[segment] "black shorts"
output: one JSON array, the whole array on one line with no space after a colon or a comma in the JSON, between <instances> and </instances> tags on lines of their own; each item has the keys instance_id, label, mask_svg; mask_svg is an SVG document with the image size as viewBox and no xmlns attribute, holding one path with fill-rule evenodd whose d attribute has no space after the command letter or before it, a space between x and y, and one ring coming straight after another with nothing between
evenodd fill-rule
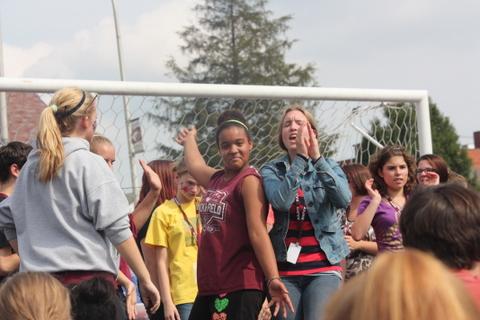
<instances>
[{"instance_id":1,"label":"black shorts","mask_svg":"<svg viewBox=\"0 0 480 320\"><path fill-rule=\"evenodd\" d=\"M203 296L197 296L194 303L189 319L190 320L256 320L264 302L265 296L264 292L257 290L242 290L233 292L221 297L219 295Z\"/></svg>"}]
</instances>

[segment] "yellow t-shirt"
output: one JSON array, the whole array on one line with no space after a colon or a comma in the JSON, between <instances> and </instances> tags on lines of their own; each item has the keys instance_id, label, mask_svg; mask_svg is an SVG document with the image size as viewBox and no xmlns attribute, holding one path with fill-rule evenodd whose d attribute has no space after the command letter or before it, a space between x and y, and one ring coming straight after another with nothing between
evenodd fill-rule
<instances>
[{"instance_id":1,"label":"yellow t-shirt","mask_svg":"<svg viewBox=\"0 0 480 320\"><path fill-rule=\"evenodd\" d=\"M169 276L172 300L175 305L186 303L193 303L196 297L198 291L197 287L196 274L198 246L196 240L192 236L191 230L174 200L167 200L157 208L154 212L146 234L145 243L156 246L167 247L168 257ZM200 223L199 219L196 213L196 200L189 203L180 204L186 214L191 225L198 231L198 227Z\"/></svg>"}]
</instances>

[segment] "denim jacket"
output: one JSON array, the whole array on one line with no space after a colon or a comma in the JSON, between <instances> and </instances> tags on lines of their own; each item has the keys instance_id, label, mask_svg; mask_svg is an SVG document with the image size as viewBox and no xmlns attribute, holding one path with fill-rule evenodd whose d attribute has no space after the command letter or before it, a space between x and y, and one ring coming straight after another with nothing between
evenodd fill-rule
<instances>
[{"instance_id":1,"label":"denim jacket","mask_svg":"<svg viewBox=\"0 0 480 320\"><path fill-rule=\"evenodd\" d=\"M346 177L343 171L333 159L326 159L322 157L314 163L310 160L306 161L303 157L297 156L290 165L286 154L284 157L271 161L262 167L261 172L264 187L267 198L274 210L275 222L270 234L271 241L278 261L286 261L286 248L284 240L287 234L289 222L289 210L295 199L299 187L304 191L305 204L313 226L315 236L330 263L335 265L348 255L349 250L344 238L339 219L335 209L347 207L351 200L351 195Z\"/></svg>"}]
</instances>

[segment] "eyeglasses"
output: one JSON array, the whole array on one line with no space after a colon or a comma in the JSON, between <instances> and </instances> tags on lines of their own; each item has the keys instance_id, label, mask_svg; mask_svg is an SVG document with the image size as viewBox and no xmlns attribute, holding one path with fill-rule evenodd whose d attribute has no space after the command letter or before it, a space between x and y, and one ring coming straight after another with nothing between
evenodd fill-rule
<instances>
[{"instance_id":1,"label":"eyeglasses","mask_svg":"<svg viewBox=\"0 0 480 320\"><path fill-rule=\"evenodd\" d=\"M416 169L416 174L419 175L423 173L428 173L435 172L436 174L437 170L433 168L425 168L423 169Z\"/></svg>"}]
</instances>

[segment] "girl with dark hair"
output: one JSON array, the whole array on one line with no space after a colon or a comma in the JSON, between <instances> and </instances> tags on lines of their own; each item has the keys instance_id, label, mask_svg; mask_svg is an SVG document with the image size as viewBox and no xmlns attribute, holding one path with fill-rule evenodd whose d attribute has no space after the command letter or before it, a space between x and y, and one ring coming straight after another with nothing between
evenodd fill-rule
<instances>
[{"instance_id":1,"label":"girl with dark hair","mask_svg":"<svg viewBox=\"0 0 480 320\"><path fill-rule=\"evenodd\" d=\"M436 185L447 182L449 178L449 169L447 164L443 158L437 155L431 154L427 154L420 157L417 162L416 177L418 184L425 186Z\"/></svg>"},{"instance_id":2,"label":"girl with dark hair","mask_svg":"<svg viewBox=\"0 0 480 320\"><path fill-rule=\"evenodd\" d=\"M351 228L357 217L357 210L363 198L369 194L365 188L365 182L372 177L366 166L359 164L349 164L342 167L347 177L349 183L349 187L352 194L352 199L349 206L342 217L342 225L345 235L346 240L351 252L346 258L345 275L345 279L347 280L369 268L374 258L378 251L378 247L376 242L373 227L369 228L364 238L356 242L351 235Z\"/></svg>"},{"instance_id":3,"label":"girl with dark hair","mask_svg":"<svg viewBox=\"0 0 480 320\"><path fill-rule=\"evenodd\" d=\"M369 164L369 169L374 179L368 179L365 185L368 195L359 205L357 218L351 229L352 236L356 240L362 239L371 225L374 229L379 251L394 251L403 249L402 239L399 228L399 218L408 196L413 189L415 184L415 164L411 156L400 146L387 146L376 153L371 160Z\"/></svg>"},{"instance_id":4,"label":"girl with dark hair","mask_svg":"<svg viewBox=\"0 0 480 320\"><path fill-rule=\"evenodd\" d=\"M198 182L206 188L206 192L199 206L199 211L202 222L203 230L200 240L197 275L199 292L190 315L191 320L221 319L230 320L235 319L256 320L264 299L264 274L267 280L266 285L270 295L275 315L281 309L285 315L288 307L292 308L288 293L279 276L271 244L265 226L267 208L259 173L249 165L249 158L253 145L244 116L233 110L222 113L217 121L216 140L224 168L220 170L207 166L197 146L195 128L181 130L177 137L177 142L184 146L184 157L189 172Z\"/></svg>"}]
</instances>

